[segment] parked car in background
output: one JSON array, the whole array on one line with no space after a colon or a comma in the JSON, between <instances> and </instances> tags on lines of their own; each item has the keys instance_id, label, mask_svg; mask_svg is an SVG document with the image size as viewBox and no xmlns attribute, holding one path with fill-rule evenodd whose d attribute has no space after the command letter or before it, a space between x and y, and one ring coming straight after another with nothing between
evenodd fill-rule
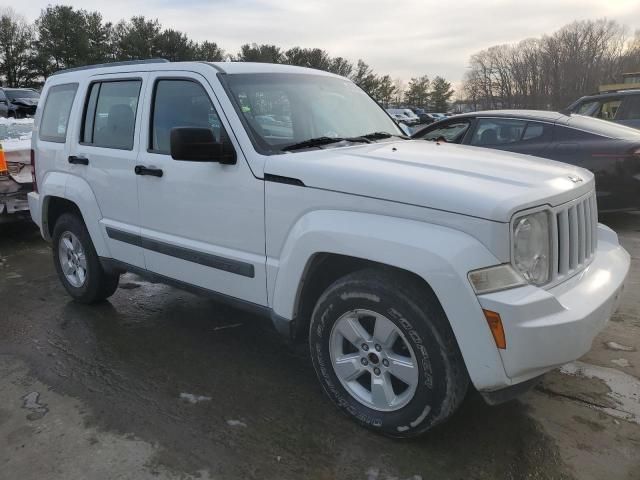
<instances>
[{"instance_id":1,"label":"parked car in background","mask_svg":"<svg viewBox=\"0 0 640 480\"><path fill-rule=\"evenodd\" d=\"M623 90L611 92L606 92L582 97L567 107L566 112L589 116L618 123L635 128L640 128L640 90L635 89L633 90Z\"/></svg>"},{"instance_id":2,"label":"parked car in background","mask_svg":"<svg viewBox=\"0 0 640 480\"><path fill-rule=\"evenodd\" d=\"M405 109L389 108L385 110L397 121L401 122L409 126L416 125L420 123L419 117L413 113L410 109Z\"/></svg>"},{"instance_id":3,"label":"parked car in background","mask_svg":"<svg viewBox=\"0 0 640 480\"><path fill-rule=\"evenodd\" d=\"M413 113L419 117L421 125L422 124L428 124L433 122L433 118L422 108L421 108L414 107L410 108Z\"/></svg>"},{"instance_id":4,"label":"parked car in background","mask_svg":"<svg viewBox=\"0 0 640 480\"><path fill-rule=\"evenodd\" d=\"M428 126L413 134L412 138L430 140L437 140L503 150L551 159L579 166L590 170L595 174L599 210L606 211L640 209L640 132L634 129L581 115L567 115L556 112L516 110L467 113L455 116Z\"/></svg>"},{"instance_id":5,"label":"parked car in background","mask_svg":"<svg viewBox=\"0 0 640 480\"><path fill-rule=\"evenodd\" d=\"M406 117L409 118L413 125L421 124L421 120L419 116L410 109L408 108L404 108L406 109L402 109Z\"/></svg>"},{"instance_id":6,"label":"parked car in background","mask_svg":"<svg viewBox=\"0 0 640 480\"><path fill-rule=\"evenodd\" d=\"M0 118L0 223L28 217L29 210L28 206L27 195L33 188L33 172L30 153L31 143L31 134L33 127L33 119L10 119Z\"/></svg>"},{"instance_id":7,"label":"parked car in background","mask_svg":"<svg viewBox=\"0 0 640 480\"><path fill-rule=\"evenodd\" d=\"M36 110L40 95L38 91L34 89L22 88L0 88L0 117L24 118L34 115Z\"/></svg>"}]
</instances>

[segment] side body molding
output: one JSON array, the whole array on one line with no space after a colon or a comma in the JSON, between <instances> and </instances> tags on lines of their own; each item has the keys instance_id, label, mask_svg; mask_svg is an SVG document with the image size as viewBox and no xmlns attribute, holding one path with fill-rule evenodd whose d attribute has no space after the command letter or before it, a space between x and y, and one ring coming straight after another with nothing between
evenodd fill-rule
<instances>
[{"instance_id":1,"label":"side body molding","mask_svg":"<svg viewBox=\"0 0 640 480\"><path fill-rule=\"evenodd\" d=\"M299 218L286 239L279 259L268 258L267 262L277 272L270 296L274 313L280 317L291 320L295 314L298 287L309 263L316 253L331 253L371 260L409 271L424 279L434 291L447 315L461 350L472 381L477 388L487 389L509 383L498 352L476 297L467 279L467 273L474 269L500 263L479 241L465 233L445 227L412 220L357 212L322 210L308 213Z\"/></svg>"}]
</instances>

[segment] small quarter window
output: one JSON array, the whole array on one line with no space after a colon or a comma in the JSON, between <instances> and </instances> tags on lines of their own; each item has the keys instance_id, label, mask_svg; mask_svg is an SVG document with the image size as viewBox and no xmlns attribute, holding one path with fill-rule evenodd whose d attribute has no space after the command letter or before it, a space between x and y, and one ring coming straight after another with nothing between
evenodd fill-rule
<instances>
[{"instance_id":1,"label":"small quarter window","mask_svg":"<svg viewBox=\"0 0 640 480\"><path fill-rule=\"evenodd\" d=\"M108 81L91 84L83 123L82 142L88 144L99 147L129 150L133 149L134 140L135 122L140 91L142 82L138 80L125 80L121 81Z\"/></svg>"},{"instance_id":2,"label":"small quarter window","mask_svg":"<svg viewBox=\"0 0 640 480\"><path fill-rule=\"evenodd\" d=\"M39 129L39 136L40 140L60 143L65 143L70 114L78 84L73 84L55 85L49 89L46 100Z\"/></svg>"}]
</instances>

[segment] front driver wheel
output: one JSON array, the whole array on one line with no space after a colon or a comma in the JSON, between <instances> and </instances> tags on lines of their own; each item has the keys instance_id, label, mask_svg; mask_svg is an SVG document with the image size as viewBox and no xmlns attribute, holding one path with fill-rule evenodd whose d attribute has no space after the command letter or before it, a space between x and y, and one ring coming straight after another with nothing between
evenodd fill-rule
<instances>
[{"instance_id":1,"label":"front driver wheel","mask_svg":"<svg viewBox=\"0 0 640 480\"><path fill-rule=\"evenodd\" d=\"M341 410L363 426L394 437L409 437L419 435L451 416L463 400L468 386L468 376L456 341L447 319L438 301L432 293L411 278L397 272L374 270L363 270L344 277L330 286L320 298L312 315L309 338L313 365L325 391Z\"/></svg>"}]
</instances>

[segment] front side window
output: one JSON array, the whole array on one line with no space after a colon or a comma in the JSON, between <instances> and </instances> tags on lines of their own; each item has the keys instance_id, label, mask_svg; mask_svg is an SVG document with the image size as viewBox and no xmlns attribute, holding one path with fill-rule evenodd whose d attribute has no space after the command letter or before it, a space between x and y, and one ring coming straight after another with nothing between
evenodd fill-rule
<instances>
[{"instance_id":1,"label":"front side window","mask_svg":"<svg viewBox=\"0 0 640 480\"><path fill-rule=\"evenodd\" d=\"M456 121L435 128L424 135L422 138L428 140L434 140L443 139L448 142L457 142L461 140L464 134L468 129L471 123L467 121Z\"/></svg>"},{"instance_id":2,"label":"front side window","mask_svg":"<svg viewBox=\"0 0 640 480\"><path fill-rule=\"evenodd\" d=\"M517 142L521 139L526 126L526 122L522 120L504 119L480 119L471 141L471 145L483 146L504 145Z\"/></svg>"},{"instance_id":3,"label":"front side window","mask_svg":"<svg viewBox=\"0 0 640 480\"><path fill-rule=\"evenodd\" d=\"M49 90L46 99L39 130L39 136L40 140L61 143L65 143L68 124L71 110L77 89L78 83L52 86Z\"/></svg>"},{"instance_id":4,"label":"front side window","mask_svg":"<svg viewBox=\"0 0 640 480\"><path fill-rule=\"evenodd\" d=\"M173 127L187 127L208 128L212 130L217 141L221 143L221 136L222 124L206 92L202 86L194 81L184 80L166 79L168 80L158 80L155 87L151 125L151 135L149 149L155 153L170 154L170 132Z\"/></svg>"},{"instance_id":5,"label":"front side window","mask_svg":"<svg viewBox=\"0 0 640 480\"><path fill-rule=\"evenodd\" d=\"M600 103L597 101L588 101L579 105L575 112L576 113L582 115L590 116L594 115L599 107Z\"/></svg>"},{"instance_id":6,"label":"front side window","mask_svg":"<svg viewBox=\"0 0 640 480\"><path fill-rule=\"evenodd\" d=\"M612 120L616 119L617 112L622 102L620 98L614 98L602 102L595 116L602 119L607 120Z\"/></svg>"},{"instance_id":7,"label":"front side window","mask_svg":"<svg viewBox=\"0 0 640 480\"><path fill-rule=\"evenodd\" d=\"M256 73L252 74L230 74L221 77L249 134L256 149L262 153L271 154L280 152L289 145L320 137L337 138L351 138L378 132L394 135L404 134L380 106L358 87L348 80L322 75L302 74Z\"/></svg>"},{"instance_id":8,"label":"front side window","mask_svg":"<svg viewBox=\"0 0 640 480\"><path fill-rule=\"evenodd\" d=\"M142 82L138 80L127 80L125 81L109 81L93 83L90 88L85 112L82 135L82 143L99 147L132 150L134 142L135 121L138 105L139 95Z\"/></svg>"}]
</instances>

